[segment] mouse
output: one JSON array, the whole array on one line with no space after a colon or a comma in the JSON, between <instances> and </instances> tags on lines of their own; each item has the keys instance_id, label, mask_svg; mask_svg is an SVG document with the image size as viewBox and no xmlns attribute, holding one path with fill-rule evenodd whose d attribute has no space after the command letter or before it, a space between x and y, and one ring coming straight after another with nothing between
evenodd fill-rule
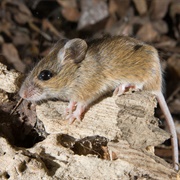
<instances>
[{"instance_id":1,"label":"mouse","mask_svg":"<svg viewBox=\"0 0 180 180\"><path fill-rule=\"evenodd\" d=\"M162 83L163 85L162 70L158 51L152 46L134 38L126 36L116 36L112 37L105 37L97 39L85 40L79 38L69 39L60 39L54 46L47 56L44 57L34 68L25 79L20 89L19 94L22 98L33 102L37 102L54 98L69 102L69 103L66 109L66 116L70 123L74 123L75 119L82 120L82 115L92 103L105 94L111 92L119 96L125 92L127 88L133 87L136 90L142 90L147 91L155 95L166 120L171 136L171 140L173 152L173 163L175 170L179 170L178 149L177 135L174 122L169 110L162 92Z\"/></svg>"}]
</instances>

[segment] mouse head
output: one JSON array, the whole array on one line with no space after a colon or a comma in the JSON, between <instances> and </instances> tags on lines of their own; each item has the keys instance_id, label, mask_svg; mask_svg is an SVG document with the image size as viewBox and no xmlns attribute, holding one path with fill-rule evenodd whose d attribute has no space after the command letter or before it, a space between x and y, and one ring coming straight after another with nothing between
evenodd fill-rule
<instances>
[{"instance_id":1,"label":"mouse head","mask_svg":"<svg viewBox=\"0 0 180 180\"><path fill-rule=\"evenodd\" d=\"M20 89L19 95L23 98L32 101L40 101L44 99L55 98L59 98L59 95L63 93L67 87L71 84L74 78L73 76L82 60L85 58L86 53L87 49L87 45L85 41L81 39L75 38L77 39L67 40L60 40L49 54L37 64L27 77L23 83Z\"/></svg>"}]
</instances>

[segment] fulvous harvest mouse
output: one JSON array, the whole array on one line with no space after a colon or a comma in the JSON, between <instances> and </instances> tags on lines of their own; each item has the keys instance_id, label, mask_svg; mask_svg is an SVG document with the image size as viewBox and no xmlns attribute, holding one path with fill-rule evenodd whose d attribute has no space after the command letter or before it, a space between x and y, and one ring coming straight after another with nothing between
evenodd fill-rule
<instances>
[{"instance_id":1,"label":"fulvous harvest mouse","mask_svg":"<svg viewBox=\"0 0 180 180\"><path fill-rule=\"evenodd\" d=\"M175 169L178 170L178 150L177 137L174 123L162 93L162 72L159 57L156 49L153 47L133 38L125 36L118 36L114 37L110 37L92 40L88 42L78 38L70 40L65 39L59 40L50 53L37 64L24 81L20 90L20 96L25 99L32 101L40 101L44 99L49 99L56 98L70 102L67 108L67 116L71 123L76 119L81 119L82 114L90 104L105 94L112 91L119 95L123 94L126 88L134 86L137 89L141 89L155 94L166 119L171 135L171 140L173 148L173 160Z\"/></svg>"}]
</instances>

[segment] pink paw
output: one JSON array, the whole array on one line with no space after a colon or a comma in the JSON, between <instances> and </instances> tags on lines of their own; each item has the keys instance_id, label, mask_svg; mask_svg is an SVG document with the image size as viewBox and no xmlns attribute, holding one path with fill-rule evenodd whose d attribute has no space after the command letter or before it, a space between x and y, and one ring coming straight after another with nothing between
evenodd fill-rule
<instances>
[{"instance_id":1,"label":"pink paw","mask_svg":"<svg viewBox=\"0 0 180 180\"><path fill-rule=\"evenodd\" d=\"M84 113L86 106L80 103L77 103L73 101L70 101L70 102L67 108L66 109L66 119L68 119L70 124L72 124L77 118L77 120L81 120L82 116L83 112Z\"/></svg>"},{"instance_id":2,"label":"pink paw","mask_svg":"<svg viewBox=\"0 0 180 180\"><path fill-rule=\"evenodd\" d=\"M65 113L66 115L71 114L72 114L72 112L76 109L76 105L77 103L73 101L70 101L70 102L67 107L65 111Z\"/></svg>"},{"instance_id":3,"label":"pink paw","mask_svg":"<svg viewBox=\"0 0 180 180\"><path fill-rule=\"evenodd\" d=\"M142 86L141 85L137 86L133 84L121 84L117 87L116 88L113 93L113 95L117 96L115 95L119 96L123 94L123 93L128 91L130 89L137 90L142 89Z\"/></svg>"},{"instance_id":4,"label":"pink paw","mask_svg":"<svg viewBox=\"0 0 180 180\"><path fill-rule=\"evenodd\" d=\"M68 115L67 114L66 119L68 119L70 125L71 124L77 119L77 120L81 120L81 116L74 113Z\"/></svg>"}]
</instances>

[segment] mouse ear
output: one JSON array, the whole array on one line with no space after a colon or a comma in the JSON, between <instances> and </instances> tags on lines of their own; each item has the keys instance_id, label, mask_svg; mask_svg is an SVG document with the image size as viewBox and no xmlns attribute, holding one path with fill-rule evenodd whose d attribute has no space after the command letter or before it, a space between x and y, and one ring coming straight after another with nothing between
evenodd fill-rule
<instances>
[{"instance_id":1,"label":"mouse ear","mask_svg":"<svg viewBox=\"0 0 180 180\"><path fill-rule=\"evenodd\" d=\"M85 57L87 49L87 44L83 39L75 38L76 39L69 40L65 45L58 53L58 59L60 59L61 63L65 63L66 60L72 60L76 63L78 63L82 61Z\"/></svg>"}]
</instances>

